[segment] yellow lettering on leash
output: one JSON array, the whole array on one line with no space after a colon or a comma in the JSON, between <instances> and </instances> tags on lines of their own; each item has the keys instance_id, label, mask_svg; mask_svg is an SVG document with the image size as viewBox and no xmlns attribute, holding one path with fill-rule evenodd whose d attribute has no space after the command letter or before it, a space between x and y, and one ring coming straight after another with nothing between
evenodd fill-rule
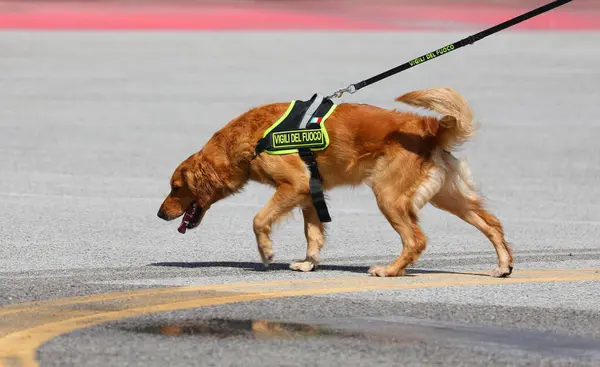
<instances>
[{"instance_id":1,"label":"yellow lettering on leash","mask_svg":"<svg viewBox=\"0 0 600 367\"><path fill-rule=\"evenodd\" d=\"M424 56L415 59L409 62L410 66L414 66L437 57L451 51L455 49L454 43L450 45L446 46L435 51L429 53Z\"/></svg>"}]
</instances>

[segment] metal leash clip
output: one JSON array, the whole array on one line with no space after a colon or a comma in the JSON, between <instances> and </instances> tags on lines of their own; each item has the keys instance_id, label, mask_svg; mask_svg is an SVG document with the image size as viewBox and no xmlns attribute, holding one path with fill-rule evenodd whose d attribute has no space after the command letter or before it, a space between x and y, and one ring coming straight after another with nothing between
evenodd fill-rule
<instances>
[{"instance_id":1,"label":"metal leash clip","mask_svg":"<svg viewBox=\"0 0 600 367\"><path fill-rule=\"evenodd\" d=\"M342 95L347 92L351 94L354 94L357 90L354 84L352 84L345 88L339 89L336 92L326 98L341 98Z\"/></svg>"}]
</instances>

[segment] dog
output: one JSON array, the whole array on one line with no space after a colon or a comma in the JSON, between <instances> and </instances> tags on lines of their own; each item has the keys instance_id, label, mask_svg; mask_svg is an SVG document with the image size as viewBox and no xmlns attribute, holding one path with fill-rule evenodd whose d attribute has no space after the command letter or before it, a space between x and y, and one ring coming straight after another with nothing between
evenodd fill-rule
<instances>
[{"instance_id":1,"label":"dog","mask_svg":"<svg viewBox=\"0 0 600 367\"><path fill-rule=\"evenodd\" d=\"M399 256L388 265L372 265L368 271L371 276L392 277L404 275L406 267L417 260L426 247L426 238L418 222L419 211L428 203L457 216L482 232L494 246L498 259L497 265L489 274L494 277L508 277L513 269L512 247L505 241L502 223L484 207L483 201L474 184L466 161L457 159L451 152L472 137L477 129L473 121L473 113L465 98L452 88L432 88L409 92L394 100L405 104L430 110L440 116L435 116L385 109L367 104L341 103L325 123L331 143L325 150L314 153L321 175L324 192L343 185L354 186L365 184L371 188L379 209L400 237L403 247ZM170 192L159 208L158 217L168 221L184 216L181 226L183 230L196 228L213 204L239 192L250 180L275 187L275 193L254 217L253 227L260 256L265 267L272 262L274 254L270 237L272 225L298 206L302 211L307 248L306 259L289 265L291 269L305 272L313 270L318 266L325 238L324 227L312 203L309 188L309 170L298 154L272 155L264 153L255 156L255 146L267 128L285 112L290 103L272 103L258 106L236 117L215 133L202 148L179 164L170 178Z\"/></svg>"}]
</instances>

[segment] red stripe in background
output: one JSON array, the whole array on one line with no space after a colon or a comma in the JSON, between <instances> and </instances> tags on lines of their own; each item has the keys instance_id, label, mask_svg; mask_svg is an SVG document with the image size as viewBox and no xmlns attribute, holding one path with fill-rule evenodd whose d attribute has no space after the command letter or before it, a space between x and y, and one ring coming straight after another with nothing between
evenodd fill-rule
<instances>
[{"instance_id":1,"label":"red stripe in background","mask_svg":"<svg viewBox=\"0 0 600 367\"><path fill-rule=\"evenodd\" d=\"M463 29L467 26L476 30L496 24L539 6L501 6L483 3L449 3L425 5L387 2L379 3L375 0L360 2L321 1L316 3L287 1L241 2L236 3L160 2L121 3L117 1L83 2L14 2L0 0L0 29L67 30L409 30L428 29L432 30ZM584 11L574 11L568 4L520 24L514 29L545 30L600 30L600 10L595 8Z\"/></svg>"},{"instance_id":2,"label":"red stripe in background","mask_svg":"<svg viewBox=\"0 0 600 367\"><path fill-rule=\"evenodd\" d=\"M33 5L27 4L16 7L16 11L5 11L0 1L0 29L57 29L140 30L166 29L179 30L197 30L292 29L378 29L377 25L373 23L350 20L340 17L318 14L305 14L282 10L258 9L253 7L183 4L179 6L146 5L130 6L108 3L94 4L47 4Z\"/></svg>"}]
</instances>

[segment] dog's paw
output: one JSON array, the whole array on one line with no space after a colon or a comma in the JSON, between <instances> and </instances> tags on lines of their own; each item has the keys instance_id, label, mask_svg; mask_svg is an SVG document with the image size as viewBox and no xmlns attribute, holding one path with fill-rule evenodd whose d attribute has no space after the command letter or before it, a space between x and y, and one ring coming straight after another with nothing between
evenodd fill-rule
<instances>
[{"instance_id":1,"label":"dog's paw","mask_svg":"<svg viewBox=\"0 0 600 367\"><path fill-rule=\"evenodd\" d=\"M368 272L370 275L380 277L386 277L390 276L385 266L380 266L374 265L373 267L372 265L368 271Z\"/></svg>"},{"instance_id":2,"label":"dog's paw","mask_svg":"<svg viewBox=\"0 0 600 367\"><path fill-rule=\"evenodd\" d=\"M512 266L504 267L497 266L489 272L490 276L500 278L508 277L512 272L513 268Z\"/></svg>"},{"instance_id":3,"label":"dog's paw","mask_svg":"<svg viewBox=\"0 0 600 367\"><path fill-rule=\"evenodd\" d=\"M271 263L272 263L274 258L274 254L272 252L268 254L266 254L263 256L261 256L263 265L266 268L268 268L270 264Z\"/></svg>"},{"instance_id":4,"label":"dog's paw","mask_svg":"<svg viewBox=\"0 0 600 367\"><path fill-rule=\"evenodd\" d=\"M290 264L290 269L299 271L304 272L308 272L312 271L316 269L316 264L312 262L308 261L301 261Z\"/></svg>"},{"instance_id":5,"label":"dog's paw","mask_svg":"<svg viewBox=\"0 0 600 367\"><path fill-rule=\"evenodd\" d=\"M392 271L394 270L386 266L381 266L373 265L368 271L368 273L373 276L382 277L397 277L402 276L406 273L405 272L404 270L396 271Z\"/></svg>"},{"instance_id":6,"label":"dog's paw","mask_svg":"<svg viewBox=\"0 0 600 367\"><path fill-rule=\"evenodd\" d=\"M373 276L381 277L385 277L389 276L386 270L386 267L384 266L372 266L368 271L369 274Z\"/></svg>"}]
</instances>

